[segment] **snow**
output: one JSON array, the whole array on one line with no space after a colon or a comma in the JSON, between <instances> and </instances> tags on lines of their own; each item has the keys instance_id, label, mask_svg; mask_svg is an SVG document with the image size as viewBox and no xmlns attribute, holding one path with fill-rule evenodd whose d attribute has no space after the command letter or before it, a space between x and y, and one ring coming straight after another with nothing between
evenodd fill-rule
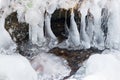
<instances>
[{"instance_id":1,"label":"snow","mask_svg":"<svg viewBox=\"0 0 120 80\"><path fill-rule=\"evenodd\" d=\"M7 7L5 6L9 5L10 1L11 0L0 0L0 8Z\"/></svg>"},{"instance_id":2,"label":"snow","mask_svg":"<svg viewBox=\"0 0 120 80\"><path fill-rule=\"evenodd\" d=\"M0 54L0 80L37 80L37 73L35 72L26 58L22 56L15 54L17 55L6 55Z\"/></svg>"},{"instance_id":3,"label":"snow","mask_svg":"<svg viewBox=\"0 0 120 80\"><path fill-rule=\"evenodd\" d=\"M107 54L97 54L93 55L88 59L86 63L85 76L82 80L119 80L120 78L119 74L120 76L120 52L114 52L116 53L110 52Z\"/></svg>"}]
</instances>

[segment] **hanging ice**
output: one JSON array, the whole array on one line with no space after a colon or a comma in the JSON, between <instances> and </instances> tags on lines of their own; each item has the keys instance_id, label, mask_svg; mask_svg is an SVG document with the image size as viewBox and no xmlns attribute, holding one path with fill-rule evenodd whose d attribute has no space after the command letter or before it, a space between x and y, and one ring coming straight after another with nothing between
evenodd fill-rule
<instances>
[{"instance_id":1,"label":"hanging ice","mask_svg":"<svg viewBox=\"0 0 120 80\"><path fill-rule=\"evenodd\" d=\"M69 33L70 39L74 45L75 46L79 46L80 44L80 36L78 30L77 25L74 19L74 15L73 8L71 12L70 23L70 28Z\"/></svg>"},{"instance_id":2,"label":"hanging ice","mask_svg":"<svg viewBox=\"0 0 120 80\"><path fill-rule=\"evenodd\" d=\"M45 42L44 34L43 30L44 22L44 14L41 13L39 9L38 10L38 11L33 10L35 9L31 9L27 11L25 15L26 22L29 23L30 27L29 25L29 38L33 44L38 44L42 45L43 42ZM39 15L39 19L38 17Z\"/></svg>"},{"instance_id":3,"label":"hanging ice","mask_svg":"<svg viewBox=\"0 0 120 80\"><path fill-rule=\"evenodd\" d=\"M70 24L69 39L70 37L71 41L70 43L73 43L75 46L82 45L85 47L89 48L90 47L96 47L100 49L107 48L114 48L119 49L120 39L119 33L120 34L119 29L120 31L119 25L120 25L118 21L120 20L120 13L119 9L120 7L119 5L120 1L118 0L110 1L112 0L104 0L106 1L100 0L84 0L79 2L79 0L69 0L71 1L63 0L43 0L45 1L39 0L10 0L0 0L0 9L3 9L7 11L6 16L10 14L11 12L16 11L17 11L18 15L18 20L21 22L25 22L29 23L29 37L30 41L34 44L38 44L39 43L41 45L45 42L44 29L43 30L44 24L44 20L47 34L53 39L56 39L56 37L53 33L51 29L51 25L50 22L51 16L54 12L56 9L63 8L67 10L71 8L72 8L76 7L76 4L80 4L81 5L77 6L79 9L78 11L80 11L82 16L81 19L81 26L80 35L79 32L78 32L76 23L74 19L74 12L71 13ZM94 20L95 21L91 20L90 21L91 17L87 17L87 21L85 23L85 16L90 14L87 14L88 9L90 9L89 13L91 13L94 18ZM107 10L104 10L105 9ZM94 21L94 24L93 23ZM107 37L104 37L105 36Z\"/></svg>"},{"instance_id":4,"label":"hanging ice","mask_svg":"<svg viewBox=\"0 0 120 80\"><path fill-rule=\"evenodd\" d=\"M50 14L46 12L45 15L45 28L46 32L45 30L47 36L52 39L56 40L57 39L53 32L52 33L51 26L51 15Z\"/></svg>"},{"instance_id":5,"label":"hanging ice","mask_svg":"<svg viewBox=\"0 0 120 80\"><path fill-rule=\"evenodd\" d=\"M88 36L89 36L90 43L91 47L93 45L94 37L94 16L90 13L90 9L89 8L87 14L85 18L86 25L85 30Z\"/></svg>"}]
</instances>

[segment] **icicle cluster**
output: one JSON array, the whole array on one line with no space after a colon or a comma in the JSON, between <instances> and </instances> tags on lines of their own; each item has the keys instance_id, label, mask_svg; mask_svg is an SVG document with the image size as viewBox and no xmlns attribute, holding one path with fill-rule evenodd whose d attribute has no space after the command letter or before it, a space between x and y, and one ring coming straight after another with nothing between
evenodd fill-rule
<instances>
[{"instance_id":1,"label":"icicle cluster","mask_svg":"<svg viewBox=\"0 0 120 80\"><path fill-rule=\"evenodd\" d=\"M39 0L0 0L0 16L5 18L8 15L13 12L17 11L18 15L18 18L19 22L27 22L29 25L29 39L33 44L42 45L46 42L46 38L44 34L45 33L49 36L47 36L47 37L51 43L52 44L57 44L53 41L57 41L57 38L51 29L51 16L57 8L58 9L63 8L67 10L71 8L74 9L76 6L76 4L80 4L77 7L78 11L80 11L81 15L81 21L80 30L79 30L77 29L78 25L77 25L75 20L74 19L74 13L75 12L71 11L70 20L70 29L68 30L69 32L68 39L66 42L68 46L82 47L85 48L96 47L100 49L108 48L112 48L119 49L120 39L120 31L119 33L120 28L119 25L120 13L119 9L120 7L119 5L120 1L114 0L115 1L108 0L102 1L104 0L81 0L83 1L75 0L69 0L71 1L65 0L43 0L45 1ZM1 37L0 40L3 41L1 40L5 37ZM44 31L44 25L45 27L45 32ZM1 32L2 34L4 33L2 32ZM69 44L73 43L72 44L72 45ZM44 23L45 21L45 25Z\"/></svg>"}]
</instances>

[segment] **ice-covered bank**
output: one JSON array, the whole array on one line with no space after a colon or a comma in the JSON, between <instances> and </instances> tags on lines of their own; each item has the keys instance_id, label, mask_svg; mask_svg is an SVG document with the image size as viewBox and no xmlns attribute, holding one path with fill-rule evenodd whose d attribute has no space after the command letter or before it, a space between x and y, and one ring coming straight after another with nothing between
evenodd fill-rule
<instances>
[{"instance_id":1,"label":"ice-covered bank","mask_svg":"<svg viewBox=\"0 0 120 80\"><path fill-rule=\"evenodd\" d=\"M33 69L31 66L31 65L26 58L23 57L19 55L8 55L0 54L0 80L38 80L37 74Z\"/></svg>"}]
</instances>

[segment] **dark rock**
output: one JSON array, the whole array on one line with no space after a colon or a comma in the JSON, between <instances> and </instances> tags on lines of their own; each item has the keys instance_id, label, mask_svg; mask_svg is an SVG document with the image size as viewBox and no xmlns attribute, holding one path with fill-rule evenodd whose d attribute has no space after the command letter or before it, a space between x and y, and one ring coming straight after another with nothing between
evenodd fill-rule
<instances>
[{"instance_id":1,"label":"dark rock","mask_svg":"<svg viewBox=\"0 0 120 80\"><path fill-rule=\"evenodd\" d=\"M63 42L61 41L67 38L63 35L65 31L65 19L66 15L65 17L67 11L63 9L57 9L59 10L54 10L56 11L52 14L51 23L51 27L53 32L58 38L59 42Z\"/></svg>"},{"instance_id":2,"label":"dark rock","mask_svg":"<svg viewBox=\"0 0 120 80\"><path fill-rule=\"evenodd\" d=\"M28 38L29 34L28 32L29 28L29 25L26 23L22 23L18 22L17 16L17 12L14 12L10 14L5 20L5 28L9 33L15 43L16 41L17 44L26 43L24 42L28 41L28 40L29 36Z\"/></svg>"},{"instance_id":3,"label":"dark rock","mask_svg":"<svg viewBox=\"0 0 120 80\"><path fill-rule=\"evenodd\" d=\"M11 37L13 41L17 44L19 52L23 51L25 49L21 48L25 46L22 45L26 45L28 42L29 38L29 34L28 29L29 31L29 25L26 23L24 23L18 22L17 16L17 12L14 12L10 14L5 20L5 29L7 30Z\"/></svg>"}]
</instances>

